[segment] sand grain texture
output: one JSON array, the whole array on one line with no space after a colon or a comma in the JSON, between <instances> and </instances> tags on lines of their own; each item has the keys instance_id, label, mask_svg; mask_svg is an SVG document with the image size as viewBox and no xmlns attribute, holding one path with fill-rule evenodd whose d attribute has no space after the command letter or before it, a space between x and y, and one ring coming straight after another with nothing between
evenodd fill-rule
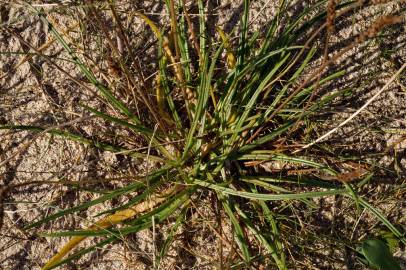
<instances>
[{"instance_id":1,"label":"sand grain texture","mask_svg":"<svg viewBox=\"0 0 406 270\"><path fill-rule=\"evenodd\" d=\"M56 63L72 77L84 83L91 91L86 91L42 57L36 55L15 69L23 55L5 52L35 53L6 28L13 31L34 48L39 48L51 39L48 27L26 8L18 3L1 1L0 58L0 124L36 125L49 127L72 123L66 126L68 130L88 136L115 134L115 126L93 118L78 104L83 103L96 108L109 110L73 63L61 60ZM27 131L0 130L0 184L4 186L33 181L65 180L76 181L114 177L118 175L141 174L151 168L151 164L110 153L45 134L38 135ZM394 182L404 184L406 172L406 140L400 141L406 135L406 79L404 75L354 120L327 139L327 144L339 146L344 144L347 154L365 156L365 160L381 167L382 182L371 183L369 192L381 210L393 220L406 225L406 213L404 191L397 200L387 201L380 197L380 191L390 189ZM38 269L66 242L66 238L40 238L22 230L24 226L40 217L94 198L96 195L64 187L44 184L23 187L11 190L4 199L4 224L0 234L0 269ZM357 90L348 97L337 100L329 111L323 112L321 124L316 129L316 134L323 134L347 117L365 103L406 60L406 25L402 24L387 29L382 36L375 41L367 42L345 54L340 61L346 71L346 75L323 91L334 91L344 87L351 82L358 86ZM196 207L202 214L194 213L190 223L180 229L179 236L160 269L213 269L209 261L218 259L217 248L219 241L207 224L196 221L203 216L208 220L215 216L214 210L206 206L211 204L208 198ZM61 269L152 269L152 256L154 245L151 231L145 231L134 236L128 236L124 244L110 246L85 256L76 264L69 264ZM119 13L130 32L129 38L142 66L145 78L150 78L149 71L156 67L156 45L153 35L146 30L146 26L138 18L123 18L132 10L141 10L163 25L168 25L168 18L162 1L118 1ZM385 14L405 15L405 6L399 1L391 1L386 4L374 6L352 14L336 21L335 32L329 45L331 54L346 46L352 37L363 30L372 19ZM349 232L358 221L351 215L356 210L345 206L345 199L329 198L316 201L320 208L313 216L303 216L303 220L323 231L326 226L331 229L333 235ZM215 27L220 26L234 38L243 6L237 1L212 1L208 3L207 18L209 32L215 35ZM314 252L303 256L303 270L311 264L316 269L345 269L345 253L334 246L326 247L324 242L315 241L307 244L314 246ZM93 207L82 213L61 218L41 228L45 231L57 231L81 228L95 213L118 205L123 202L113 202ZM251 22L254 30L262 31L276 11L275 1L259 1L252 1ZM69 33L71 39L83 38L87 64L105 70L109 67L101 61L100 48L96 38L83 36L77 29ZM53 11L54 18L64 30L74 23L74 17L84 15L73 6L50 6L43 7ZM68 55L56 41L42 52L51 59L69 59ZM369 223L378 223L373 217L365 213L366 219L357 224L357 236L368 233ZM170 225L158 225L160 244L170 229ZM291 10L291 16L310 3L297 2ZM99 185L112 188L124 185L118 181ZM230 224L224 221L224 233L230 237ZM406 260L404 249L399 249L396 254ZM86 27L90 34L94 32L90 23ZM320 49L320 58L312 64L319 65L322 53ZM83 121L75 122L79 117L87 117ZM84 246L96 240L85 240ZM229 252L229 247L225 246L224 253ZM131 109L138 110L134 102ZM338 68L338 63L330 68Z\"/></svg>"}]
</instances>

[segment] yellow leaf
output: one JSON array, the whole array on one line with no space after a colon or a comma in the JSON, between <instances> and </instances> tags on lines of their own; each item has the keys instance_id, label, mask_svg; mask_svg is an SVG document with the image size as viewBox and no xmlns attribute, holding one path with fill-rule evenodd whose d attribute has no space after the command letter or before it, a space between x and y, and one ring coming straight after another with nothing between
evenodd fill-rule
<instances>
[{"instance_id":1,"label":"yellow leaf","mask_svg":"<svg viewBox=\"0 0 406 270\"><path fill-rule=\"evenodd\" d=\"M128 219L132 218L138 214L146 211L154 207L165 200L165 197L171 193L174 189L170 189L163 194L153 196L148 200L124 210L121 210L98 221L93 225L87 228L86 230L99 231L120 223ZM87 236L76 236L71 238L67 244L55 255L46 263L42 270L47 270L51 268L55 265L59 263L63 257L67 254L81 242L87 238Z\"/></svg>"},{"instance_id":2,"label":"yellow leaf","mask_svg":"<svg viewBox=\"0 0 406 270\"><path fill-rule=\"evenodd\" d=\"M232 51L231 46L229 40L229 38L224 32L221 28L217 27L216 28L221 38L223 43L226 50L227 64L230 69L232 69L234 68L236 63L236 59Z\"/></svg>"}]
</instances>

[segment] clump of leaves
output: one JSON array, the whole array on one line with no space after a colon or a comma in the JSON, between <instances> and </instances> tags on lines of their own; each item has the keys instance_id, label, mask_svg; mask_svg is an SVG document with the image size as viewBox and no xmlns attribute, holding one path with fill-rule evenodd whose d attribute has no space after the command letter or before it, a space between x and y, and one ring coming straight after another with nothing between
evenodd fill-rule
<instances>
[{"instance_id":1,"label":"clump of leaves","mask_svg":"<svg viewBox=\"0 0 406 270\"><path fill-rule=\"evenodd\" d=\"M149 17L135 12L152 30L158 42L158 69L154 86L156 98L151 98L139 72L132 70L120 56L123 49L116 46L99 12L104 9L110 9L116 21L119 36L131 57L131 49L124 29L111 3L87 6L85 10L95 17L107 40L112 54L110 67L119 71L136 91L136 100L146 112L141 117L122 101L110 86L102 83L51 22L45 12L34 9L86 78L94 86L109 105L123 116L117 117L83 104L89 113L130 130L145 142L145 149L134 151L111 143L84 137L62 129L8 125L1 128L46 132L108 151L154 162L155 169L135 182L85 203L50 215L27 226L26 229L37 228L46 223L126 194L138 193L126 204L102 213L105 217L84 230L57 232L44 235L50 237L73 237L42 269L51 269L68 262L131 233L135 233L178 216L172 233L187 218L185 214L195 193L211 192L230 220L244 266L248 266L259 257L251 252L247 231L260 243L279 269L288 268L279 222L267 201L287 201L298 200L311 206L311 198L334 195L343 195L354 199L356 203L371 210L398 238L402 234L374 208L355 194L359 186L348 183L362 175L354 172L351 177L341 175L326 163L318 162L317 153L310 158L300 152L302 144L297 142L306 135L303 124L338 97L349 92L350 88L319 95L315 94L318 88L343 75L346 71L325 72L325 68L341 55L325 60L317 72L308 74L306 70L318 51L317 35L326 27L326 14L323 10L324 1L309 7L293 19L286 16L289 6L286 1L280 1L279 10L269 25L265 34L249 31L249 0L244 0L238 40L232 40L221 28L217 30L219 38L210 36L206 28L204 0L197 1L199 16L199 29L196 34L184 0L176 6L174 0L167 0L166 5L171 18L170 29L160 29ZM255 165L273 161L283 163L289 168L315 173L298 177L279 171L275 174L257 172ZM91 236L103 237L99 243L65 256L84 239ZM336 18L357 7L359 3L347 2L331 6ZM163 258L174 238L171 233L156 261ZM361 35L350 47L355 46L371 36ZM323 181L326 180L342 180L341 184ZM123 222L120 230L113 226ZM334 21L330 13L329 26Z\"/></svg>"},{"instance_id":2,"label":"clump of leaves","mask_svg":"<svg viewBox=\"0 0 406 270\"><path fill-rule=\"evenodd\" d=\"M364 256L366 261L368 266L369 265L375 269L381 270L385 269L392 270L401 270L399 263L395 260L390 251L388 247L382 240L376 239L368 239L363 242L360 248L360 253Z\"/></svg>"}]
</instances>

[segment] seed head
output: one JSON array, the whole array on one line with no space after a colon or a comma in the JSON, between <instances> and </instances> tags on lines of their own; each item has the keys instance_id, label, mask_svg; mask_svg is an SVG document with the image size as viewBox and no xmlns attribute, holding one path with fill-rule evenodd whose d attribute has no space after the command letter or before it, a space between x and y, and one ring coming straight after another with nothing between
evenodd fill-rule
<instances>
[{"instance_id":1,"label":"seed head","mask_svg":"<svg viewBox=\"0 0 406 270\"><path fill-rule=\"evenodd\" d=\"M340 1L336 0L330 0L327 5L327 30L330 34L334 32L334 23L336 14L335 12L337 4Z\"/></svg>"},{"instance_id":2,"label":"seed head","mask_svg":"<svg viewBox=\"0 0 406 270\"><path fill-rule=\"evenodd\" d=\"M357 43L361 43L370 38L372 38L376 36L382 28L386 27L386 26L395 24L400 23L402 22L402 18L403 17L387 15L389 16L383 16L379 18L365 31L358 36L356 40Z\"/></svg>"}]
</instances>

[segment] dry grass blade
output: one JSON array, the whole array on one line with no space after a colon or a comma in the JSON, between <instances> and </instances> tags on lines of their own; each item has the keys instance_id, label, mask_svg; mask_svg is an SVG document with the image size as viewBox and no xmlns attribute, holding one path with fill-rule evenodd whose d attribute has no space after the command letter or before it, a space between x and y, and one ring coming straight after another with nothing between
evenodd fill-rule
<instances>
[{"instance_id":1,"label":"dry grass blade","mask_svg":"<svg viewBox=\"0 0 406 270\"><path fill-rule=\"evenodd\" d=\"M0 167L11 161L14 158L20 153L27 149L33 142L41 136L47 134L47 132L52 130L55 129L68 126L77 123L79 123L85 120L91 119L94 116L86 116L84 117L80 117L70 121L54 126L49 127L45 129L41 132L37 134L29 141L20 146L16 152L7 158L6 158L0 162Z\"/></svg>"},{"instance_id":2,"label":"dry grass blade","mask_svg":"<svg viewBox=\"0 0 406 270\"><path fill-rule=\"evenodd\" d=\"M64 185L63 190L77 194L67 205L64 199L51 201L60 209L50 212L39 201L36 216L20 219L25 231L49 238L70 237L53 255L39 255L50 259L43 268L48 270L69 264L98 249L108 249L101 261L92 256L87 262L101 269L112 254L108 245L124 240L125 252L134 248L129 235L143 234L136 251L148 253L145 267L154 269L172 267L203 268L202 262L221 269L296 269L307 263L313 268L325 263L342 266L342 248L347 247L355 252L357 243L362 237L341 228L341 223L354 225L345 215L353 217L360 206L368 208L392 234L405 243L397 218L386 220L387 210L381 213L366 202L377 194L365 190L376 185L376 174L386 170L399 178L391 187L394 191L376 196L397 205L403 186L400 169L375 165L382 156L397 155L404 139L396 137L383 153L353 153L353 135L336 144L326 144L300 152L323 140L359 115L399 78L401 85L406 65L394 59L398 43L379 54L369 52L380 48L397 29L393 27L379 33L386 26L404 22L397 11L378 12L364 21L354 20L355 26L366 25L356 37L346 25L380 1L362 1L318 0L310 4L293 1L244 1L223 5L214 1L166 0L161 3L89 0L84 3L70 3L37 8L21 0L19 5L29 8L41 28L43 48L32 48L31 36L12 23L5 24L6 35L20 41L25 59L29 59L31 52L39 52L30 62L30 72L38 78L24 78L21 89L34 81L34 87L49 85L50 89L40 89L51 96L55 91L55 110L47 109L56 121L68 126L72 111L75 115L90 113L96 118L72 129L47 127L48 118L21 118L21 109L34 107L19 98L32 94L12 89L13 77L6 79L7 94L12 95L5 106L6 118L0 117L0 130L13 140L0 145L5 152L6 179L0 189L0 211L12 204L19 211L21 203L27 211L33 197L24 190L8 193L13 188L37 184ZM321 122L332 121L348 110L345 102L366 93L365 88L382 77L369 71L373 62L360 66L370 57L387 62L391 67L381 86L377 87L356 112L350 111L351 116L321 137L313 137ZM20 170L25 173L32 160L48 167L47 151L55 151L61 158L51 175L59 178L18 179ZM48 144L40 158L33 157L27 141L46 132L67 141L39 140L34 144L42 151L42 144ZM385 115L385 125L365 131L384 136L399 136L388 123L393 120ZM47 35L52 35L59 50L51 56L45 54ZM68 219L77 230L55 231L57 222ZM68 33L58 22L78 20L80 27ZM93 217L83 227L77 226L76 214ZM7 46L4 52L12 66L16 53ZM185 250L194 257L186 266L180 252ZM126 256L122 268L132 268L127 263L142 263ZM355 225L364 234L374 233L372 229L359 226ZM8 10L0 7L0 18L9 17ZM14 217L10 216L2 227L13 226ZM320 250L327 246L335 250L331 256ZM185 239L189 243L179 252L176 247ZM107 184L108 180L119 178L127 181ZM152 236L144 238L144 230L152 230ZM358 256L353 256L357 264L364 264ZM357 61L344 57L354 53ZM343 233L337 239L336 227ZM56 15L59 20L55 23L50 17ZM230 9L236 14L221 13ZM68 166L73 158L75 166ZM15 109L10 106L23 103ZM24 156L18 154L28 149Z\"/></svg>"},{"instance_id":3,"label":"dry grass blade","mask_svg":"<svg viewBox=\"0 0 406 270\"><path fill-rule=\"evenodd\" d=\"M4 200L10 192L14 189L15 189L27 186L36 185L68 185L66 186L72 185L70 186L87 185L97 183L116 181L121 181L124 179L118 178L116 179L85 179L81 181L64 181L66 180L52 181L53 180L47 181L42 180L40 181L31 181L22 183L3 186L0 187L0 231L3 225L4 211Z\"/></svg>"},{"instance_id":4,"label":"dry grass blade","mask_svg":"<svg viewBox=\"0 0 406 270\"><path fill-rule=\"evenodd\" d=\"M118 224L124 221L132 218L139 214L150 210L166 200L166 197L174 192L175 190L179 191L179 188L172 189L168 189L160 194L156 194L152 195L149 199L141 203L124 210L121 210L98 221L93 225L85 230L98 231L109 228L114 225ZM46 263L42 270L47 270L51 268L59 262L67 254L84 240L88 237L84 236L76 236L71 238L67 244L65 244L63 248Z\"/></svg>"},{"instance_id":5,"label":"dry grass blade","mask_svg":"<svg viewBox=\"0 0 406 270\"><path fill-rule=\"evenodd\" d=\"M6 77L11 75L12 72L16 72L21 65L30 60L33 58L33 55L24 55L19 61L16 65L10 68L10 70L1 76L0 75L0 80L6 78ZM51 37L48 41L36 49L34 50L37 54L41 53L51 46L51 45L55 43L56 39ZM80 24L76 23L69 27L68 27L66 31L61 31L61 32L64 36L68 36L69 35L68 33L74 29Z\"/></svg>"},{"instance_id":6,"label":"dry grass blade","mask_svg":"<svg viewBox=\"0 0 406 270\"><path fill-rule=\"evenodd\" d=\"M398 16L382 16L373 23L367 30L363 32L350 44L334 55L330 58L323 61L323 64L312 73L284 100L271 114L267 119L268 122L272 120L291 100L301 91L308 85L313 81L323 75L327 67L338 60L346 53L355 47L359 44L365 41L369 38L375 37L378 32L384 27L389 25L401 23L403 20L403 18ZM316 37L327 25L327 23L325 23L316 30L313 34L306 42L304 48L308 47L308 43ZM253 141L260 133L264 129L261 127L256 130L254 134L249 138L248 142ZM345 12L341 10L340 15Z\"/></svg>"},{"instance_id":7,"label":"dry grass blade","mask_svg":"<svg viewBox=\"0 0 406 270\"><path fill-rule=\"evenodd\" d=\"M147 94L146 96L147 91L139 86L139 84L132 74L125 65L124 63L121 63L121 67L124 73L128 79L132 84L132 86L136 89L139 96L140 101L144 103L147 107L158 124L161 129L165 132L167 131L166 125L162 122L160 117L158 113L156 112L155 107L152 103ZM91 5L90 10L104 34L108 42L110 49L114 52L114 56L118 59L121 55L117 47L110 36L107 26L106 22L103 21L97 9ZM140 86L145 87L145 84ZM131 93L128 94L131 95Z\"/></svg>"},{"instance_id":8,"label":"dry grass blade","mask_svg":"<svg viewBox=\"0 0 406 270\"><path fill-rule=\"evenodd\" d=\"M164 51L170 62L183 94L186 103L186 107L189 108L189 102L195 103L195 96L193 92L189 87L185 86L185 83L182 68L180 62L176 60L176 56L174 56L170 48L169 39L165 36L162 35L159 29L153 21L143 14L136 12L135 14L147 23L157 38L158 40L162 40L162 46Z\"/></svg>"},{"instance_id":9,"label":"dry grass blade","mask_svg":"<svg viewBox=\"0 0 406 270\"><path fill-rule=\"evenodd\" d=\"M202 62L202 58L200 50L200 46L194 30L192 22L186 6L186 0L182 0L182 2L184 10L183 10L188 26L190 37L195 50L197 55L199 56L199 62Z\"/></svg>"},{"instance_id":10,"label":"dry grass blade","mask_svg":"<svg viewBox=\"0 0 406 270\"><path fill-rule=\"evenodd\" d=\"M375 94L362 106L355 112L342 122L336 127L320 137L311 143L308 144L304 146L300 149L295 151L294 153L296 153L304 149L308 148L321 141L328 137L332 134L338 131L341 127L345 125L358 115L380 95L389 87L404 70L406 67L406 63L404 63L402 67L393 75L379 91Z\"/></svg>"}]
</instances>

